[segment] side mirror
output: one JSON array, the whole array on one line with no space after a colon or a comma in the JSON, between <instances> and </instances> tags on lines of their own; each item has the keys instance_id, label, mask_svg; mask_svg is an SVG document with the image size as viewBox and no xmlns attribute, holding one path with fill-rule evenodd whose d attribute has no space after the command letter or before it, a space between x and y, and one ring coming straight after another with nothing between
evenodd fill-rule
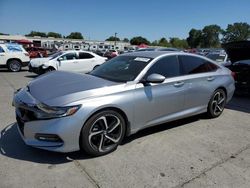
<instances>
[{"instance_id":1,"label":"side mirror","mask_svg":"<svg viewBox=\"0 0 250 188\"><path fill-rule=\"evenodd\" d=\"M59 62L64 60L64 58L62 57L60 57L57 59Z\"/></svg>"},{"instance_id":2,"label":"side mirror","mask_svg":"<svg viewBox=\"0 0 250 188\"><path fill-rule=\"evenodd\" d=\"M149 75L147 78L142 80L141 82L144 83L160 83L164 82L166 78L163 76L159 74L154 74L156 73Z\"/></svg>"}]
</instances>

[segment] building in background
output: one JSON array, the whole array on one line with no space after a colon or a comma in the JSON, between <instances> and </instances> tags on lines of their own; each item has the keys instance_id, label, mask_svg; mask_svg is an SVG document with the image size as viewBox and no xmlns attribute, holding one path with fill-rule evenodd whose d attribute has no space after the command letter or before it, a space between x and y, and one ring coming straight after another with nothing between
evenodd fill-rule
<instances>
[{"instance_id":1,"label":"building in background","mask_svg":"<svg viewBox=\"0 0 250 188\"><path fill-rule=\"evenodd\" d=\"M0 35L0 42L5 43L5 42L16 43L22 44L25 47L29 47L33 46L38 47L42 47L52 51L61 50L86 50L93 51L102 50L100 51L107 50L111 50L124 51L131 48L132 47L129 42L115 41L107 41L85 40L78 39L56 38L50 37L46 38L38 36L32 37L31 37L20 35Z\"/></svg>"}]
</instances>

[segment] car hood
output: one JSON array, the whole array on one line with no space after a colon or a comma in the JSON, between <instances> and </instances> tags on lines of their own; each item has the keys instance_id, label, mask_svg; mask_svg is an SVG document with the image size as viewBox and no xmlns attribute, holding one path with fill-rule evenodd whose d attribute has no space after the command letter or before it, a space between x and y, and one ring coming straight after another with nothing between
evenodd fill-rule
<instances>
[{"instance_id":1,"label":"car hood","mask_svg":"<svg viewBox=\"0 0 250 188\"><path fill-rule=\"evenodd\" d=\"M31 60L30 63L32 67L38 67L45 63L46 61L47 63L50 59L50 57L45 57L47 58L36 58Z\"/></svg>"},{"instance_id":2,"label":"car hood","mask_svg":"<svg viewBox=\"0 0 250 188\"><path fill-rule=\"evenodd\" d=\"M229 57L232 63L242 60L245 60L250 59L250 41L238 41L236 42L232 42L223 44L222 46L225 50Z\"/></svg>"},{"instance_id":3,"label":"car hood","mask_svg":"<svg viewBox=\"0 0 250 188\"><path fill-rule=\"evenodd\" d=\"M80 74L68 72L60 71L54 71L40 76L29 83L29 85L27 86L30 93L35 99L41 102L51 106L59 106L68 104L82 99L104 94L106 93L102 91L106 91L112 92L112 88L121 84L119 83L113 82L103 79L91 75L85 74Z\"/></svg>"}]
</instances>

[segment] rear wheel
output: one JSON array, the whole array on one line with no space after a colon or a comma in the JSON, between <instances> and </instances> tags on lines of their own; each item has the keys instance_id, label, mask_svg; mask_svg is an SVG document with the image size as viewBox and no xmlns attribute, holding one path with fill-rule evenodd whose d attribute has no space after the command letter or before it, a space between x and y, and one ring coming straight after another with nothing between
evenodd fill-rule
<instances>
[{"instance_id":1,"label":"rear wheel","mask_svg":"<svg viewBox=\"0 0 250 188\"><path fill-rule=\"evenodd\" d=\"M93 156L98 156L106 154L111 152L114 151L121 142L125 134L125 123L124 119L118 112L111 110L104 110L94 115L85 123L81 132L80 144L81 144L82 149L86 151L89 154Z\"/></svg>"},{"instance_id":2,"label":"rear wheel","mask_svg":"<svg viewBox=\"0 0 250 188\"><path fill-rule=\"evenodd\" d=\"M217 89L213 94L210 100L208 105L207 112L208 116L212 118L215 118L221 115L224 109L226 102L226 94L224 90L222 89Z\"/></svg>"},{"instance_id":3,"label":"rear wheel","mask_svg":"<svg viewBox=\"0 0 250 188\"><path fill-rule=\"evenodd\" d=\"M20 71L22 66L20 61L16 60L10 60L7 65L8 69L12 72L19 72Z\"/></svg>"}]
</instances>

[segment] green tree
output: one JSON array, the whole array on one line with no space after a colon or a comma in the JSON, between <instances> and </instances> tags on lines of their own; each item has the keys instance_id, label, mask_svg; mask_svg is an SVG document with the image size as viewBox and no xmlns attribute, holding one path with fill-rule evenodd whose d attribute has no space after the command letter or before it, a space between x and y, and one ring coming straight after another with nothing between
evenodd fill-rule
<instances>
[{"instance_id":1,"label":"green tree","mask_svg":"<svg viewBox=\"0 0 250 188\"><path fill-rule=\"evenodd\" d=\"M157 40L155 40L149 45L154 46L158 46L159 45L159 41Z\"/></svg>"},{"instance_id":2,"label":"green tree","mask_svg":"<svg viewBox=\"0 0 250 188\"><path fill-rule=\"evenodd\" d=\"M166 38L162 37L164 38L161 38L158 42L158 46L162 46L166 47L170 46L170 45Z\"/></svg>"},{"instance_id":3,"label":"green tree","mask_svg":"<svg viewBox=\"0 0 250 188\"><path fill-rule=\"evenodd\" d=\"M222 40L224 43L229 42L238 41L247 40L250 36L250 26L249 24L240 22L241 23L228 24L227 28L223 33L223 38Z\"/></svg>"},{"instance_id":4,"label":"green tree","mask_svg":"<svg viewBox=\"0 0 250 188\"><path fill-rule=\"evenodd\" d=\"M79 32L71 32L70 35L69 35L65 38L72 39L84 39L81 33Z\"/></svg>"},{"instance_id":5,"label":"green tree","mask_svg":"<svg viewBox=\"0 0 250 188\"><path fill-rule=\"evenodd\" d=\"M179 48L184 48L184 49L188 48L188 44L186 40L184 39L180 39L176 37L172 38L170 38L170 43L172 47Z\"/></svg>"},{"instance_id":6,"label":"green tree","mask_svg":"<svg viewBox=\"0 0 250 188\"><path fill-rule=\"evenodd\" d=\"M47 34L45 32L31 31L30 33L25 36L32 36L30 37L38 36L43 37L47 37Z\"/></svg>"},{"instance_id":7,"label":"green tree","mask_svg":"<svg viewBox=\"0 0 250 188\"><path fill-rule=\"evenodd\" d=\"M213 47L219 47L220 45L220 41L219 36L222 32L222 30L220 26L216 25L207 25L209 26L205 26L202 31L201 46L202 47L208 48Z\"/></svg>"},{"instance_id":8,"label":"green tree","mask_svg":"<svg viewBox=\"0 0 250 188\"><path fill-rule=\"evenodd\" d=\"M144 44L145 44L149 45L150 43L146 38L139 36L135 37L133 37L130 41L131 44L134 45L139 45L143 43Z\"/></svg>"},{"instance_id":9,"label":"green tree","mask_svg":"<svg viewBox=\"0 0 250 188\"><path fill-rule=\"evenodd\" d=\"M189 32L189 37L186 39L188 44L191 48L198 48L196 47L200 46L202 37L202 32L201 30L191 29Z\"/></svg>"},{"instance_id":10,"label":"green tree","mask_svg":"<svg viewBox=\"0 0 250 188\"><path fill-rule=\"evenodd\" d=\"M0 33L0 35L10 35L5 33L4 33Z\"/></svg>"},{"instance_id":11,"label":"green tree","mask_svg":"<svg viewBox=\"0 0 250 188\"><path fill-rule=\"evenodd\" d=\"M128 38L124 38L123 41L124 42L129 42L129 39Z\"/></svg>"},{"instance_id":12,"label":"green tree","mask_svg":"<svg viewBox=\"0 0 250 188\"><path fill-rule=\"evenodd\" d=\"M54 32L48 32L47 36L50 37L58 38L62 38L62 35L58 33Z\"/></svg>"},{"instance_id":13,"label":"green tree","mask_svg":"<svg viewBox=\"0 0 250 188\"><path fill-rule=\"evenodd\" d=\"M119 38L114 36L111 36L104 41L120 41L120 39Z\"/></svg>"}]
</instances>

